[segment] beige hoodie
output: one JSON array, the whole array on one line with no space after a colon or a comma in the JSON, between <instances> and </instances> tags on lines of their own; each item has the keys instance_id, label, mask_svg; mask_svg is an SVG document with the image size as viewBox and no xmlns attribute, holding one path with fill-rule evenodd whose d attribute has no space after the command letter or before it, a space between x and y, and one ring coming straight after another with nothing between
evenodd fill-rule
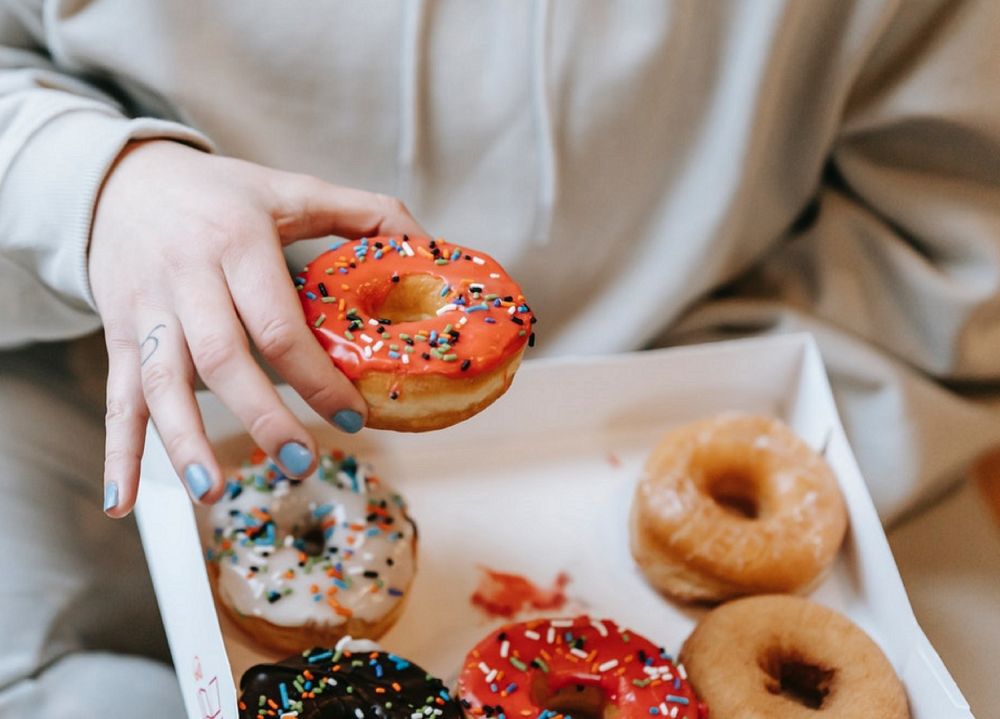
<instances>
[{"instance_id":1,"label":"beige hoodie","mask_svg":"<svg viewBox=\"0 0 1000 719\"><path fill-rule=\"evenodd\" d=\"M298 2L171 0L0 0L0 346L80 335L99 327L89 292L85 256L94 198L109 165L128 138L166 136L269 165L400 196L431 231L493 253L518 278L540 316L538 354L598 353L754 331L806 328L817 332L834 376L840 402L883 517L895 516L957 476L966 459L992 439L997 419L933 381L994 382L1000 375L1000 44L1000 2L900 1L607 2ZM317 248L305 242L292 250L294 263L304 262Z\"/></svg>"}]
</instances>

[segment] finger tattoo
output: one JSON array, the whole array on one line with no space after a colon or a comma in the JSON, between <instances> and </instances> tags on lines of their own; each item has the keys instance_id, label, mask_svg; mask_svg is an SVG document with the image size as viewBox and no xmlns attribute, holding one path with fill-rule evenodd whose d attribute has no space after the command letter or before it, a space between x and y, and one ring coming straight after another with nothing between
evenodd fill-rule
<instances>
[{"instance_id":1,"label":"finger tattoo","mask_svg":"<svg viewBox=\"0 0 1000 719\"><path fill-rule=\"evenodd\" d=\"M165 324L160 323L154 326L140 344L141 366L144 366L157 350L159 346L159 340L156 334L158 331L165 328Z\"/></svg>"}]
</instances>

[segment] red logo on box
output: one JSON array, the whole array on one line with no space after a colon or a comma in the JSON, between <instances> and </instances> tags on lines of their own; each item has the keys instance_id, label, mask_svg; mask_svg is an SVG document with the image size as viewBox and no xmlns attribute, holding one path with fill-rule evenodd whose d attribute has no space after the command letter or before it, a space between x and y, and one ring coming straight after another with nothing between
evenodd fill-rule
<instances>
[{"instance_id":1,"label":"red logo on box","mask_svg":"<svg viewBox=\"0 0 1000 719\"><path fill-rule=\"evenodd\" d=\"M204 674L199 656L194 656L194 680L199 683L198 692L198 704L201 711L202 719L220 719L222 712L218 676L211 677L207 682L203 682Z\"/></svg>"}]
</instances>

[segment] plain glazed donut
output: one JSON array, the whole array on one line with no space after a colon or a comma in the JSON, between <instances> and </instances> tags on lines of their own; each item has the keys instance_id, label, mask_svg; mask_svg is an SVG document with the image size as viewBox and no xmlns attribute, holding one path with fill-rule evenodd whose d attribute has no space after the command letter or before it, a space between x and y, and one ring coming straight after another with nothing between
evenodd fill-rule
<instances>
[{"instance_id":1,"label":"plain glazed donut","mask_svg":"<svg viewBox=\"0 0 1000 719\"><path fill-rule=\"evenodd\" d=\"M316 471L304 480L291 480L258 449L243 467L228 477L224 497L210 509L203 527L209 567L218 600L234 622L261 646L288 653L319 643L332 645L345 635L375 639L389 629L398 617L416 569L416 530L402 498L373 474L370 467L341 452L321 453Z\"/></svg>"},{"instance_id":2,"label":"plain glazed donut","mask_svg":"<svg viewBox=\"0 0 1000 719\"><path fill-rule=\"evenodd\" d=\"M537 620L507 625L491 633L469 652L458 680L457 695L468 717L491 717L555 719L561 715L595 717L607 719L647 719L651 717L703 719L707 714L685 678L683 667L674 665L665 651L641 636L620 627L610 620L595 620L585 615L570 619Z\"/></svg>"},{"instance_id":3,"label":"plain glazed donut","mask_svg":"<svg viewBox=\"0 0 1000 719\"><path fill-rule=\"evenodd\" d=\"M369 405L368 427L406 431L425 431L449 426L480 412L508 389L526 346L532 344L535 319L517 285L491 257L431 238L399 236L364 239L339 245L316 258L296 278L307 322L335 365L354 383Z\"/></svg>"},{"instance_id":4,"label":"plain glazed donut","mask_svg":"<svg viewBox=\"0 0 1000 719\"><path fill-rule=\"evenodd\" d=\"M846 510L835 476L823 458L810 449L788 426L776 419L735 413L729 413L671 430L651 454L633 500L631 522L631 552L649 580L660 591L686 601L718 601L745 594L794 591L814 583L833 562L846 530Z\"/></svg>"},{"instance_id":5,"label":"plain glazed donut","mask_svg":"<svg viewBox=\"0 0 1000 719\"><path fill-rule=\"evenodd\" d=\"M385 719L463 719L461 710L440 679L432 676L415 664L396 655L376 650L351 649L350 641L330 649L314 648L273 664L255 665L241 678L240 719L270 719L280 717L303 719L354 719L358 717Z\"/></svg>"},{"instance_id":6,"label":"plain glazed donut","mask_svg":"<svg viewBox=\"0 0 1000 719\"><path fill-rule=\"evenodd\" d=\"M860 628L836 611L802 598L788 595L768 595L739 599L717 607L704 617L682 647L681 656L693 686L711 708L712 719L854 719L862 718L905 719L910 716L904 689L883 652Z\"/></svg>"}]
</instances>

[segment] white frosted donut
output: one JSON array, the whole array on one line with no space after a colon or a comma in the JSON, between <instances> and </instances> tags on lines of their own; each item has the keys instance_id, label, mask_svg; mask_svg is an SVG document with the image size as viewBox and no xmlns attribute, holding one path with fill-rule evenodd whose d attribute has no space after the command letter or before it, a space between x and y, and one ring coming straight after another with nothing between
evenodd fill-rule
<instances>
[{"instance_id":1,"label":"white frosted donut","mask_svg":"<svg viewBox=\"0 0 1000 719\"><path fill-rule=\"evenodd\" d=\"M415 571L416 531L401 497L372 474L370 467L340 452L322 453L315 473L301 481L290 480L258 449L249 462L229 477L224 497L211 508L204 538L219 600L237 624L261 644L280 651L295 652L314 645L333 645L341 636L376 638L395 621Z\"/></svg>"}]
</instances>

